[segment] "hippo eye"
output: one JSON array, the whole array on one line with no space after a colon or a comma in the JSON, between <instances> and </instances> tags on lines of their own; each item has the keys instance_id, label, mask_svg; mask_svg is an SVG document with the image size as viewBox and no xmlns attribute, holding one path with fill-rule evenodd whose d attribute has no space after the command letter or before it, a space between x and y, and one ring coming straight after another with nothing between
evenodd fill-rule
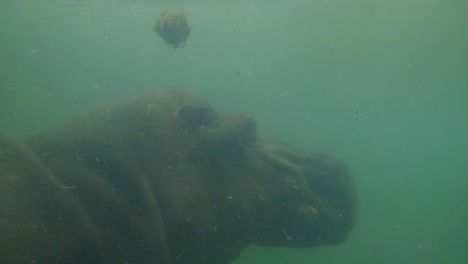
<instances>
[{"instance_id":1,"label":"hippo eye","mask_svg":"<svg viewBox=\"0 0 468 264\"><path fill-rule=\"evenodd\" d=\"M211 107L207 106L196 106L191 105L187 106L182 106L177 112L178 118L182 121L191 125L209 125L217 118L217 114Z\"/></svg>"}]
</instances>

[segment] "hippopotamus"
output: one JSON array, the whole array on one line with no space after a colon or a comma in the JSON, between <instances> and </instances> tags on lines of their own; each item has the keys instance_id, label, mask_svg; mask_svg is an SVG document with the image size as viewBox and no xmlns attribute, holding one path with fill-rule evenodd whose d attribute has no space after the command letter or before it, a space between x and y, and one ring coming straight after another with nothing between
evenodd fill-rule
<instances>
[{"instance_id":1,"label":"hippopotamus","mask_svg":"<svg viewBox=\"0 0 468 264\"><path fill-rule=\"evenodd\" d=\"M186 263L225 264L233 262L245 248L251 244L300 248L336 244L345 240L355 221L356 201L356 190L351 174L345 165L328 155L300 150L277 141L259 136L255 119L249 114L220 112L193 92L186 90L169 89L144 92L103 103L57 126L48 128L26 140L20 140L6 132L0 132L0 263L154 263L163 264Z\"/></svg>"}]
</instances>

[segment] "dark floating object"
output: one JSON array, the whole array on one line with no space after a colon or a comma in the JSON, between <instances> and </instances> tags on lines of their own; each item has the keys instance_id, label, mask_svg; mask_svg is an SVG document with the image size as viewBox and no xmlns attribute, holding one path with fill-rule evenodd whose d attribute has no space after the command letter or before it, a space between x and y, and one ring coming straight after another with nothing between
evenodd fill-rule
<instances>
[{"instance_id":1,"label":"dark floating object","mask_svg":"<svg viewBox=\"0 0 468 264\"><path fill-rule=\"evenodd\" d=\"M173 9L165 12L161 14L161 17L157 20L156 24L153 28L154 33L155 32L167 43L174 46L174 48L183 47L185 44L186 40L189 36L191 31L191 27L189 25L187 20L186 15L183 9Z\"/></svg>"}]
</instances>

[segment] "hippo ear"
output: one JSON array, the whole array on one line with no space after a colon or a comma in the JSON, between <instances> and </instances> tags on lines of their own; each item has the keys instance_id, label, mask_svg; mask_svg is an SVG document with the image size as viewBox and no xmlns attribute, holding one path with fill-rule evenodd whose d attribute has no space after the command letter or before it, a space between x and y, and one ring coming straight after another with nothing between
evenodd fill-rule
<instances>
[{"instance_id":1,"label":"hippo ear","mask_svg":"<svg viewBox=\"0 0 468 264\"><path fill-rule=\"evenodd\" d=\"M187 105L179 108L176 113L177 119L189 125L197 125L201 126L208 125L214 122L218 116L215 110L211 107L207 105Z\"/></svg>"}]
</instances>

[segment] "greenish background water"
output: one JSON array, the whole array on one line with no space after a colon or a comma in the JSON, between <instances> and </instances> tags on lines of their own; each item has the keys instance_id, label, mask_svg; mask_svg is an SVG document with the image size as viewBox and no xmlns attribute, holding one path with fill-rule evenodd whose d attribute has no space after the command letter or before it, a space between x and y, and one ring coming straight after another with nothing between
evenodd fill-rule
<instances>
[{"instance_id":1,"label":"greenish background water","mask_svg":"<svg viewBox=\"0 0 468 264\"><path fill-rule=\"evenodd\" d=\"M0 128L8 130L23 138L55 124L97 103L130 91L161 87L181 87L193 89L221 109L250 112L258 119L260 133L308 150L331 153L348 165L355 176L359 196L358 223L347 241L337 246L308 249L265 248L253 246L244 251L235 264L293 263L468 263L468 180L468 0L353 0L331 1L324 0L266 1L60 1L0 0ZM164 43L150 30L161 12L182 5L189 16L192 32L185 48L174 49Z\"/></svg>"}]
</instances>

